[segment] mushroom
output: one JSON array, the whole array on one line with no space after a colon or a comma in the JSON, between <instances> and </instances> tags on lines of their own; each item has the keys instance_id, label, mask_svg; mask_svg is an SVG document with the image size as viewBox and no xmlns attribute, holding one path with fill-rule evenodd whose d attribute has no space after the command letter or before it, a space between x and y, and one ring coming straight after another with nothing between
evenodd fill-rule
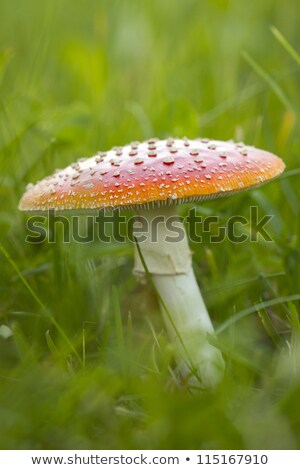
<instances>
[{"instance_id":1,"label":"mushroom","mask_svg":"<svg viewBox=\"0 0 300 470\"><path fill-rule=\"evenodd\" d=\"M206 388L213 388L221 379L224 369L224 362L220 351L209 342L208 336L214 334L213 326L195 278L192 266L192 257L183 223L176 217L176 205L225 196L257 186L278 176L285 168L283 161L271 153L238 143L197 139L193 140L170 138L166 140L151 139L142 143L137 142L105 152L100 152L91 158L83 159L29 187L20 201L19 208L24 211L77 210L116 208L135 210L137 225L145 220L143 238L135 248L135 262L134 271L138 276L145 275L144 268L146 267L159 294L160 304L166 326L175 348L181 373L191 377ZM179 241L175 240L171 225L180 234Z\"/></svg>"}]
</instances>

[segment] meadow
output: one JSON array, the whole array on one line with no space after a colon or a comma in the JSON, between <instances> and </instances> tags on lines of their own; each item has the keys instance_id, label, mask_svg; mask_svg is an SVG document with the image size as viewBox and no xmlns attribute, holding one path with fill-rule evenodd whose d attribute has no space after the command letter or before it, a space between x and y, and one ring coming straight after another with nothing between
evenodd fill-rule
<instances>
[{"instance_id":1,"label":"meadow","mask_svg":"<svg viewBox=\"0 0 300 470\"><path fill-rule=\"evenodd\" d=\"M300 184L300 135L299 131L300 95L299 3L295 0L251 0L149 0L72 0L1 0L0 13L0 449L300 449L300 330L299 311L300 289ZM178 210L182 216L193 206L199 215L218 215L222 223L237 214L248 217L251 206L259 206L259 215L274 215L267 228L273 242L258 241L235 244L227 239L218 244L200 243L190 243L194 254L194 269L217 332L217 343L227 363L224 379L214 391L193 392L173 374L175 363L159 309L157 298L150 285L140 285L133 274L133 243L65 243L60 238L54 243L28 244L25 240L27 215L18 211L18 202L28 184L99 150L157 136L162 139L171 135L243 141L279 155L286 163L286 173L266 186L228 198L181 206Z\"/></svg>"}]
</instances>

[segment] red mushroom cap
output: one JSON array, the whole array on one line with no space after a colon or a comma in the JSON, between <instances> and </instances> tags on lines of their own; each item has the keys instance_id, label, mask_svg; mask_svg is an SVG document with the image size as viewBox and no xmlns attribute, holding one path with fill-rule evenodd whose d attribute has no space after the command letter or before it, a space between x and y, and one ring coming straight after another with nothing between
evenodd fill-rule
<instances>
[{"instance_id":1,"label":"red mushroom cap","mask_svg":"<svg viewBox=\"0 0 300 470\"><path fill-rule=\"evenodd\" d=\"M34 185L29 185L20 202L19 208L24 211L63 210L147 207L158 205L196 201L225 196L231 193L255 187L276 177L284 170L285 166L282 160L271 153L238 143L198 139L194 140L170 138L166 140L151 139L142 143L137 142L105 152L100 152L91 158L81 159L63 170L59 170Z\"/></svg>"}]
</instances>

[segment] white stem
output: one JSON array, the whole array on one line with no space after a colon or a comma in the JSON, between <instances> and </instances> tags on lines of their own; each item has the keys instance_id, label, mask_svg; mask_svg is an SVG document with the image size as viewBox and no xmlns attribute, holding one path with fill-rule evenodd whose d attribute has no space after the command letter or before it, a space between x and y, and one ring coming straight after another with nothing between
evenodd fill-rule
<instances>
[{"instance_id":1,"label":"white stem","mask_svg":"<svg viewBox=\"0 0 300 470\"><path fill-rule=\"evenodd\" d=\"M191 262L191 255L185 230L183 225L176 215L174 206L150 210L144 210L139 213L136 219L136 227L146 230L136 235L143 258L162 301L161 308L169 335L175 346L177 355L180 361L179 366L182 374L187 375L192 369L203 385L208 388L213 388L223 376L224 362L220 351L209 343L207 339L207 334L213 334L214 330L195 278ZM144 275L144 271L140 256L136 247L135 252L135 266L134 270L137 275ZM164 221L157 223L157 217L164 216ZM142 234L145 239L139 241ZM166 221L169 220L167 228Z\"/></svg>"}]
</instances>

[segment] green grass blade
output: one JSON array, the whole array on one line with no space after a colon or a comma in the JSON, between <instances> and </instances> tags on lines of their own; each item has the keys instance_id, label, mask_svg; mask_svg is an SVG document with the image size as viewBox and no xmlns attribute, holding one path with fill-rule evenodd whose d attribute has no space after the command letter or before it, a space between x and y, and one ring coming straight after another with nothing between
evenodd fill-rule
<instances>
[{"instance_id":1,"label":"green grass blade","mask_svg":"<svg viewBox=\"0 0 300 470\"><path fill-rule=\"evenodd\" d=\"M300 56L298 53L283 35L276 27L272 26L270 27L271 31L274 36L283 47L294 60L300 67Z\"/></svg>"},{"instance_id":2,"label":"green grass blade","mask_svg":"<svg viewBox=\"0 0 300 470\"><path fill-rule=\"evenodd\" d=\"M276 330L270 317L265 309L259 309L257 312L263 326L267 334L270 338L276 347L281 347L285 344L284 343L281 337Z\"/></svg>"},{"instance_id":3,"label":"green grass blade","mask_svg":"<svg viewBox=\"0 0 300 470\"><path fill-rule=\"evenodd\" d=\"M17 348L19 354L21 359L24 361L24 359L32 364L36 364L37 362L37 357L34 351L33 352L32 344L28 342L27 338L26 337L20 327L18 323L14 323L12 326L12 331L13 333L12 338L13 338Z\"/></svg>"},{"instance_id":4,"label":"green grass blade","mask_svg":"<svg viewBox=\"0 0 300 470\"><path fill-rule=\"evenodd\" d=\"M112 297L112 306L114 315L117 337L117 341L119 356L122 360L122 362L126 354L125 339L121 313L119 299L118 291L116 286L114 285L112 288L111 299Z\"/></svg>"},{"instance_id":5,"label":"green grass blade","mask_svg":"<svg viewBox=\"0 0 300 470\"><path fill-rule=\"evenodd\" d=\"M85 333L85 329L83 326L82 333L82 361L84 368L86 364L86 342Z\"/></svg>"},{"instance_id":6,"label":"green grass blade","mask_svg":"<svg viewBox=\"0 0 300 470\"><path fill-rule=\"evenodd\" d=\"M293 295L282 297L259 303L255 305L242 310L224 322L220 326L220 327L216 329L217 334L219 334L238 321L253 313L257 313L261 309L290 302L296 300L300 300L300 294Z\"/></svg>"},{"instance_id":7,"label":"green grass blade","mask_svg":"<svg viewBox=\"0 0 300 470\"><path fill-rule=\"evenodd\" d=\"M293 107L287 97L283 91L273 78L246 52L243 52L243 56L246 61L251 67L269 86L277 97L284 107L290 111L294 112Z\"/></svg>"},{"instance_id":8,"label":"green grass blade","mask_svg":"<svg viewBox=\"0 0 300 470\"><path fill-rule=\"evenodd\" d=\"M289 312L287 316L288 320L290 323L293 329L293 333L294 331L300 338L300 321L299 317L298 312L295 306L292 302L288 302Z\"/></svg>"},{"instance_id":9,"label":"green grass blade","mask_svg":"<svg viewBox=\"0 0 300 470\"><path fill-rule=\"evenodd\" d=\"M60 362L61 362L61 355L53 340L50 335L50 332L51 331L47 330L45 335L46 337L46 341L49 349L55 361Z\"/></svg>"},{"instance_id":10,"label":"green grass blade","mask_svg":"<svg viewBox=\"0 0 300 470\"><path fill-rule=\"evenodd\" d=\"M238 287L242 287L248 284L260 282L264 282L269 279L272 279L278 277L284 276L287 274L282 271L280 272L271 273L269 274L261 273L257 276L254 276L246 278L235 280L227 284L223 283L215 286L215 287L203 291L205 297L212 295L215 295L220 292L228 290L232 290Z\"/></svg>"},{"instance_id":11,"label":"green grass blade","mask_svg":"<svg viewBox=\"0 0 300 470\"><path fill-rule=\"evenodd\" d=\"M82 364L82 361L78 353L74 347L72 343L64 331L61 327L57 322L54 317L39 298L30 285L23 275L13 259L12 259L10 255L0 241L0 250L6 259L15 271L22 282L26 288L38 305L55 327L71 350L74 354L80 363Z\"/></svg>"},{"instance_id":12,"label":"green grass blade","mask_svg":"<svg viewBox=\"0 0 300 470\"><path fill-rule=\"evenodd\" d=\"M277 180L283 180L289 178L293 176L298 176L300 173L300 168L295 168L297 169L290 170L285 172L277 178L279 179Z\"/></svg>"},{"instance_id":13,"label":"green grass blade","mask_svg":"<svg viewBox=\"0 0 300 470\"><path fill-rule=\"evenodd\" d=\"M216 340L215 336L209 334L209 342L215 347L219 349L224 356L226 356L227 361L232 361L243 366L244 367L257 373L263 373L263 368L257 363L255 363L250 359L243 354L239 352L237 348L231 347L225 344L221 341Z\"/></svg>"}]
</instances>

